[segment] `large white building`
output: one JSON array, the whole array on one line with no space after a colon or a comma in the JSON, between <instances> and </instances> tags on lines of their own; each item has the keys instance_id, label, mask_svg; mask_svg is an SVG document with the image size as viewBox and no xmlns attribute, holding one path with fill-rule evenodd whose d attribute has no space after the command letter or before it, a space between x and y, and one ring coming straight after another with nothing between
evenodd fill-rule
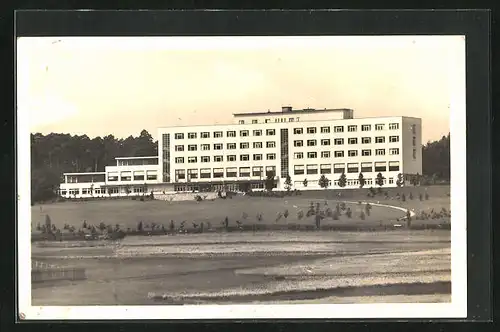
<instances>
[{"instance_id":1,"label":"large white building","mask_svg":"<svg viewBox=\"0 0 500 332\"><path fill-rule=\"evenodd\" d=\"M407 180L411 175L422 174L421 119L401 116L391 117L354 118L352 109L312 109L294 110L290 107L284 107L278 112L239 113L233 115L233 123L221 125L178 126L158 129L158 156L116 158L118 164L105 167L105 172L91 173L64 173L65 182L60 185L60 194L65 197L81 197L139 195L153 191L198 191L264 189L264 180L269 173L274 174L277 190L284 190L286 176L291 175L292 189L313 190L321 189L317 180L324 174L331 182L330 188L339 190L338 179L343 172L347 178L346 189L359 187L359 173L363 174L366 187L374 186L378 172L384 176L384 187L396 186L397 177L401 172Z\"/></svg>"}]
</instances>

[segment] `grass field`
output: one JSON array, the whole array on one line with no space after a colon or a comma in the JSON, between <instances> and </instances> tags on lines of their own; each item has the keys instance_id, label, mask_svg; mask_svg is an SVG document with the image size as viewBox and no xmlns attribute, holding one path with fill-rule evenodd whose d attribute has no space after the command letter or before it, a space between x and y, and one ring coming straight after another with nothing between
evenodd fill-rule
<instances>
[{"instance_id":1,"label":"grass field","mask_svg":"<svg viewBox=\"0 0 500 332\"><path fill-rule=\"evenodd\" d=\"M239 196L232 199L196 202L192 201L170 203L163 201L145 201L123 200L80 202L64 202L32 207L32 229L35 229L37 223L43 224L46 214L50 216L53 224L60 228L66 223L80 229L85 219L87 223L97 225L101 222L111 225L119 224L122 229L135 229L141 220L145 226L153 223L167 227L173 219L177 228L185 219L187 228L191 228L193 222L199 225L202 221L207 229L208 222L214 227L220 227L226 216L233 227L238 220L244 224L289 224L314 225L314 217L299 219L297 211L301 210L306 213L311 202L320 203L321 209L325 209L325 200L329 208L334 209L339 200L354 201L367 201L402 207L416 211L429 211L433 209L438 211L442 208L450 209L450 197L445 195L449 191L449 187L433 187L425 188L392 188L388 189L389 199L379 196L372 198L366 197L367 190L347 190L342 192L342 198L337 197L335 191L313 192L305 192L300 196L292 196L281 198L274 198ZM388 208L373 206L370 216L366 216L365 220L361 220L360 215L365 206L356 204L347 204L353 211L352 218L348 218L344 215L337 220L329 218L322 221L322 225L345 224L373 225L388 224L394 224L395 220L405 215L402 211ZM407 196L411 191L414 196L413 200L408 199L404 202L393 198L396 192L402 192L405 189ZM431 199L419 201L418 194L428 191ZM289 213L289 217L276 220L279 213L283 214L286 209ZM262 220L257 220L257 214L262 214Z\"/></svg>"}]
</instances>

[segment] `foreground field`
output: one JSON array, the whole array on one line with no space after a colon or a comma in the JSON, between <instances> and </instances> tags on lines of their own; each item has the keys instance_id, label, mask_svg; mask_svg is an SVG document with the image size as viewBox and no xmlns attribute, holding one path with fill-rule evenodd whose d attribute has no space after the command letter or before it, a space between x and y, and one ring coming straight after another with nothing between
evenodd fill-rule
<instances>
[{"instance_id":1,"label":"foreground field","mask_svg":"<svg viewBox=\"0 0 500 332\"><path fill-rule=\"evenodd\" d=\"M338 201L349 201L354 202L346 205L353 211L352 218L348 218L344 215L337 220L329 218L322 221L322 226L337 225L393 225L397 220L406 214L402 211L385 207L373 206L370 215L362 219L361 214L364 209L365 205L357 202L364 201L402 207L416 212L425 211L439 211L443 208L450 210L450 199L446 194L450 187L438 188L402 188L408 190L413 189L414 199L403 201L395 199L396 190L392 187L387 200L384 196L366 197L366 190L360 191L345 191L340 198L332 191L319 192L281 198L250 197L240 196L233 199L197 202L192 201L171 203L163 201L142 201L125 200L78 202L68 202L37 206L32 207L32 229L35 229L37 224L43 224L47 214L59 229L65 224L73 226L77 229L81 228L84 221L89 224L97 225L102 222L108 225L118 225L125 230L135 230L141 221L146 228L154 223L168 228L173 219L176 229L182 221L186 222L185 227L190 228L194 227L193 223L199 225L203 222L206 230L210 226L219 228L227 216L230 226L235 226L239 222L244 225L281 225L285 224L308 225L314 225L314 216L299 218L300 210L305 214L310 207L311 201L315 205L319 203L323 211L327 208L334 209ZM419 201L418 195L427 192L431 192L431 199ZM443 220L427 220L426 223L443 222ZM289 213L288 218L284 218L285 211ZM262 220L257 218L258 214L262 214ZM417 224L421 221L415 220L413 224Z\"/></svg>"},{"instance_id":2,"label":"foreground field","mask_svg":"<svg viewBox=\"0 0 500 332\"><path fill-rule=\"evenodd\" d=\"M283 303L290 301L305 300L324 304L325 298L370 296L374 302L380 301L380 296L411 295L435 295L434 300L448 298L450 277L449 231L402 231L386 233L309 233L209 234L154 237L130 237L117 244L87 248L76 247L67 242L67 248L32 247L32 259L59 266L86 268L88 280L76 282L64 282L32 284L33 305L163 304L216 303L243 303L276 301Z\"/></svg>"}]
</instances>

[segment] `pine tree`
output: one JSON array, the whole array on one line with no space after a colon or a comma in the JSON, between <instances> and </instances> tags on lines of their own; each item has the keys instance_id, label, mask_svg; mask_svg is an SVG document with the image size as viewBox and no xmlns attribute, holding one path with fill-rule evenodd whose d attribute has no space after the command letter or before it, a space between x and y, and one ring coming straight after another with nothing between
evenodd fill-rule
<instances>
[{"instance_id":1,"label":"pine tree","mask_svg":"<svg viewBox=\"0 0 500 332\"><path fill-rule=\"evenodd\" d=\"M344 188L346 186L347 182L346 176L344 171L343 173L342 171L342 173L339 178L338 183L339 187Z\"/></svg>"},{"instance_id":2,"label":"pine tree","mask_svg":"<svg viewBox=\"0 0 500 332\"><path fill-rule=\"evenodd\" d=\"M359 180L359 187L362 188L363 188L366 182L362 173L359 173L358 182Z\"/></svg>"},{"instance_id":3,"label":"pine tree","mask_svg":"<svg viewBox=\"0 0 500 332\"><path fill-rule=\"evenodd\" d=\"M289 174L287 174L285 182L284 181L285 189L288 191L290 191L292 186L292 182L291 178Z\"/></svg>"},{"instance_id":4,"label":"pine tree","mask_svg":"<svg viewBox=\"0 0 500 332\"><path fill-rule=\"evenodd\" d=\"M377 174L376 183L379 187L382 187L384 183L384 179L385 179L382 174L382 173L378 172L380 173Z\"/></svg>"},{"instance_id":5,"label":"pine tree","mask_svg":"<svg viewBox=\"0 0 500 332\"><path fill-rule=\"evenodd\" d=\"M307 187L308 183L307 179L304 179L303 184L304 187Z\"/></svg>"},{"instance_id":6,"label":"pine tree","mask_svg":"<svg viewBox=\"0 0 500 332\"><path fill-rule=\"evenodd\" d=\"M319 184L321 188L327 189L330 184L330 182L327 177L323 174L322 174L319 180Z\"/></svg>"}]
</instances>

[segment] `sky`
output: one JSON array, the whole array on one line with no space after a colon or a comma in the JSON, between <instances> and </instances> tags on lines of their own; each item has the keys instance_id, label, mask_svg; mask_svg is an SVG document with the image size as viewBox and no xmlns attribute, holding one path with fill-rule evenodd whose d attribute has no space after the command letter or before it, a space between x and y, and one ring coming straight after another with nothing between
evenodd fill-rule
<instances>
[{"instance_id":1,"label":"sky","mask_svg":"<svg viewBox=\"0 0 500 332\"><path fill-rule=\"evenodd\" d=\"M137 136L143 128L156 137L156 128L180 125L231 123L233 113L278 110L283 106L292 105L294 109L313 108L352 108L355 118L381 116L409 116L422 118L423 142L439 139L450 132L451 98L465 92L457 90L457 77L465 82L465 39L460 36L361 36L357 37L79 37L33 37L19 38L17 42L17 98L18 116L29 116L30 132L84 134L92 137L112 134L118 137Z\"/></svg>"}]
</instances>

